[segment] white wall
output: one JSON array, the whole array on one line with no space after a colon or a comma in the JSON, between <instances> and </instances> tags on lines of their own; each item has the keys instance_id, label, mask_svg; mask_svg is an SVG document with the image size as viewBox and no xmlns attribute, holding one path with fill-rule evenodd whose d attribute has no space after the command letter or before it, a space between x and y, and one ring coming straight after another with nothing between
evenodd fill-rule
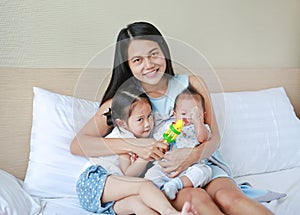
<instances>
[{"instance_id":1,"label":"white wall","mask_svg":"<svg viewBox=\"0 0 300 215\"><path fill-rule=\"evenodd\" d=\"M154 0L150 1L136 0L123 1L109 0L68 0L22 0L2 0L0 4L1 8L0 17L0 66L16 67L42 67L81 68L85 66L96 53L113 44L120 29L130 22L142 20L150 21L158 27L165 36L181 40L203 53L212 65L217 68L255 68L300 67L300 0L253 0L249 1L237 0L213 0L209 1L199 0L178 1L174 0Z\"/></svg>"}]
</instances>

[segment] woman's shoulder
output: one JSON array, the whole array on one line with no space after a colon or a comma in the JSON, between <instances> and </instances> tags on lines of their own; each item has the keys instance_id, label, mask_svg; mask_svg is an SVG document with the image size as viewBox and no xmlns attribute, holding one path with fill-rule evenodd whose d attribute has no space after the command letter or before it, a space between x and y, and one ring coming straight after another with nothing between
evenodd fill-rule
<instances>
[{"instance_id":1,"label":"woman's shoulder","mask_svg":"<svg viewBox=\"0 0 300 215\"><path fill-rule=\"evenodd\" d=\"M185 74L176 74L173 79L176 80L189 80L189 75Z\"/></svg>"},{"instance_id":2,"label":"woman's shoulder","mask_svg":"<svg viewBox=\"0 0 300 215\"><path fill-rule=\"evenodd\" d=\"M173 81L177 82L177 81L182 83L186 83L186 82L188 83L203 82L203 80L200 76L196 75L182 74L176 74L173 79Z\"/></svg>"},{"instance_id":3,"label":"woman's shoulder","mask_svg":"<svg viewBox=\"0 0 300 215\"><path fill-rule=\"evenodd\" d=\"M188 78L190 83L195 82L204 82L204 80L198 75L188 75Z\"/></svg>"},{"instance_id":4,"label":"woman's shoulder","mask_svg":"<svg viewBox=\"0 0 300 215\"><path fill-rule=\"evenodd\" d=\"M177 86L175 87L183 86L181 87L182 89L187 87L189 83L189 76L185 74L177 74L170 80L171 86Z\"/></svg>"}]
</instances>

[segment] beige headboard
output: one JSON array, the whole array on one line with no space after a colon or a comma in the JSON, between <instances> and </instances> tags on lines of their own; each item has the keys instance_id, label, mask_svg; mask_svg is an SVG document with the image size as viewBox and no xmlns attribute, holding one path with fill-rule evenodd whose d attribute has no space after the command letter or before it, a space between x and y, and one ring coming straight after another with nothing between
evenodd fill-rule
<instances>
[{"instance_id":1,"label":"beige headboard","mask_svg":"<svg viewBox=\"0 0 300 215\"><path fill-rule=\"evenodd\" d=\"M107 80L110 74L110 70L106 69L86 72L81 69L66 69L8 68L0 68L0 95L1 103L0 112L1 116L0 123L0 169L3 169L22 179L24 178L27 166L29 151L29 146L32 116L32 97L33 99L32 87L35 86L47 89L51 91L63 94L76 96L92 100L98 100L101 93L95 93L96 91L103 92L107 84ZM216 73L224 90L229 91L254 90L262 89L271 87L284 86L295 108L297 115L300 116L300 69L217 69ZM96 88L82 85L85 81L95 83ZM99 86L99 80L105 79Z\"/></svg>"}]
</instances>

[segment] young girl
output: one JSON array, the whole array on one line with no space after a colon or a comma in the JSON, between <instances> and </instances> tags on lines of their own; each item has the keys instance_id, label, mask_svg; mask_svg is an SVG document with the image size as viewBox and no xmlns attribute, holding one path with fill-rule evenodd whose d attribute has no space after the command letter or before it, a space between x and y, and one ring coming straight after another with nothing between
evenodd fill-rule
<instances>
[{"instance_id":1,"label":"young girl","mask_svg":"<svg viewBox=\"0 0 300 215\"><path fill-rule=\"evenodd\" d=\"M197 76L175 75L172 67L172 63L167 43L157 28L151 24L146 22L137 22L129 25L120 31L117 40L114 62L114 66L110 82L102 100L99 109L96 114L78 133L71 144L71 152L77 155L94 157L105 156L116 154L133 153L144 159L165 159L159 162L162 167L163 171L173 177L178 175L189 166L201 160L209 158L216 150L219 146L220 136L212 105L211 104L210 93L203 80ZM147 94L150 98L152 106L154 112L160 113L163 118L168 116L170 109L172 109L175 97L185 88L190 85L199 93L204 96L206 113L204 121L210 126L212 135L209 140L191 149L185 148L179 149L175 149L165 154L163 152L169 147L161 141L156 141L152 138L139 138L125 139L114 138L108 139L103 137L113 129L112 125L108 125L104 114L107 109L111 107L112 99L121 84L133 76L136 78ZM172 203L175 208L181 209L186 201L190 201L199 214L272 214L269 210L259 203L245 196L232 178L226 177L220 177L213 180L206 186L204 190L200 188L185 188L179 191L176 198Z\"/></svg>"},{"instance_id":2,"label":"young girl","mask_svg":"<svg viewBox=\"0 0 300 215\"><path fill-rule=\"evenodd\" d=\"M181 214L174 209L160 190L155 187L149 180L138 178L125 177L120 171L118 167L118 160L117 156L110 156L103 158L99 158L98 165L94 165L86 169L81 175L77 183L77 193L82 207L89 211L98 213L121 214L176 214ZM112 105L112 119L116 127L106 138L114 138L121 137L132 138L149 137L151 131L154 125L150 101L146 94L136 89L128 91L120 91L114 98ZM132 171L144 170L148 161L137 159L132 166ZM120 159L124 159L126 161L130 161L128 155L120 155ZM184 211L183 214L187 213L189 211ZM135 171L134 175L139 174Z\"/></svg>"}]
</instances>

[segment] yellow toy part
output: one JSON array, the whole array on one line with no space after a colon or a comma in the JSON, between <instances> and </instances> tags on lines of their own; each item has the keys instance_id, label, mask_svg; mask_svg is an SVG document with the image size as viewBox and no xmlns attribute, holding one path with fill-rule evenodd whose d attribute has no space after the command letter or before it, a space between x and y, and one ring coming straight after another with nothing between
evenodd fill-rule
<instances>
[{"instance_id":1,"label":"yellow toy part","mask_svg":"<svg viewBox=\"0 0 300 215\"><path fill-rule=\"evenodd\" d=\"M178 120L174 123L172 123L165 133L163 135L164 141L169 143L173 143L177 137L181 132L184 125L184 121L181 119Z\"/></svg>"}]
</instances>

